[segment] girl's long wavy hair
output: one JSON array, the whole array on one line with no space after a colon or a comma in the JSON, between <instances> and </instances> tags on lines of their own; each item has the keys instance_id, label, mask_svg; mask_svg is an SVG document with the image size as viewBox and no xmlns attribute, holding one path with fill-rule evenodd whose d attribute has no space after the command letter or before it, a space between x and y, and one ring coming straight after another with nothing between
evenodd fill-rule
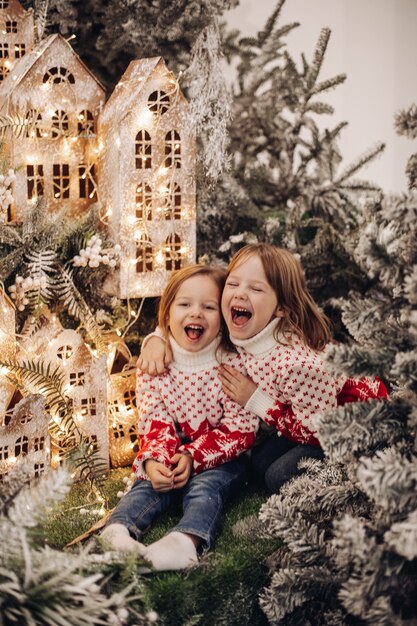
<instances>
[{"instance_id":1,"label":"girl's long wavy hair","mask_svg":"<svg viewBox=\"0 0 417 626\"><path fill-rule=\"evenodd\" d=\"M222 340L220 345L225 351L229 351L233 349L228 337L228 333L220 307L220 299L224 287L226 276L226 270L222 268L209 266L198 264L194 264L183 268L174 272L170 277L161 296L158 309L158 324L167 339L169 335L169 310L182 284L187 280L196 276L205 276L211 278L217 286L219 290L219 312L221 323L221 327Z\"/></svg>"},{"instance_id":2,"label":"girl's long wavy hair","mask_svg":"<svg viewBox=\"0 0 417 626\"><path fill-rule=\"evenodd\" d=\"M285 338L290 340L290 335L295 333L305 344L317 351L321 351L331 339L330 321L327 317L318 307L308 290L302 268L295 256L285 249L275 247L269 244L259 243L248 245L239 250L232 258L227 269L227 274L250 257L256 255L260 258L269 284L275 292L279 307L283 310L284 315L277 327L277 334L276 338L278 341L278 333L284 334Z\"/></svg>"}]
</instances>

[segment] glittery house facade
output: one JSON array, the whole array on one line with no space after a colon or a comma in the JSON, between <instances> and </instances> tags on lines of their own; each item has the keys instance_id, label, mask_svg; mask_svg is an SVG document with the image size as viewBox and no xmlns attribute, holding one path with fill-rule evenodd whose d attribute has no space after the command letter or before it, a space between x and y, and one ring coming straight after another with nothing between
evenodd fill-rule
<instances>
[{"instance_id":1,"label":"glittery house facade","mask_svg":"<svg viewBox=\"0 0 417 626\"><path fill-rule=\"evenodd\" d=\"M0 0L0 82L4 80L17 60L23 57L33 47L34 37L34 26L33 9L25 10L17 0Z\"/></svg>"},{"instance_id":2,"label":"glittery house facade","mask_svg":"<svg viewBox=\"0 0 417 626\"><path fill-rule=\"evenodd\" d=\"M25 458L26 462L26 470L31 477L36 478L48 471L50 464L50 437L48 433L49 416L45 413L45 401L42 395L36 394L21 399L12 410L6 412L0 423L0 483L4 481L13 465Z\"/></svg>"},{"instance_id":3,"label":"glittery house facade","mask_svg":"<svg viewBox=\"0 0 417 626\"><path fill-rule=\"evenodd\" d=\"M96 136L98 117L105 100L104 89L61 35L55 34L46 38L16 63L0 86L1 113L22 121L24 125L19 137L9 131L6 139L7 155L12 167L17 167L13 194L15 200L9 216L10 220L24 221L28 206L39 198L44 197L51 212L66 207L70 215L80 215L86 211L89 205L97 200L97 145Z\"/></svg>"},{"instance_id":4,"label":"glittery house facade","mask_svg":"<svg viewBox=\"0 0 417 626\"><path fill-rule=\"evenodd\" d=\"M160 57L132 61L104 108L99 123L100 156L99 183L100 196L109 217L110 230L114 240L122 246L120 269L107 289L122 298L160 295L170 272L195 261L195 138L189 122L189 105L180 90L176 79Z\"/></svg>"},{"instance_id":5,"label":"glittery house facade","mask_svg":"<svg viewBox=\"0 0 417 626\"><path fill-rule=\"evenodd\" d=\"M4 292L0 283L0 360L5 361L14 360L16 353L15 326L15 308L12 302ZM7 409L14 393L15 389L14 385L7 380L7 372L0 367L0 419Z\"/></svg>"}]
</instances>

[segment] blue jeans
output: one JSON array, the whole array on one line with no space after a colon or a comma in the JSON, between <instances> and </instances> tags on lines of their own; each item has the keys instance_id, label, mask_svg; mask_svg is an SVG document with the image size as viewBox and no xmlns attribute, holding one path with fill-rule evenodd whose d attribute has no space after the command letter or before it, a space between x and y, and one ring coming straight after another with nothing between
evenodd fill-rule
<instances>
[{"instance_id":1,"label":"blue jeans","mask_svg":"<svg viewBox=\"0 0 417 626\"><path fill-rule=\"evenodd\" d=\"M154 490L149 480L139 480L135 482L132 488L120 501L109 518L107 524L119 523L127 527L131 535L137 540L141 540L144 532L156 518L169 508L180 493L182 495L183 515L180 521L170 532L177 531L194 535L202 539L202 549L211 549L219 529L223 507L228 497L232 491L242 480L246 470L247 460L245 456L241 457L192 477L182 489L162 493Z\"/></svg>"},{"instance_id":2,"label":"blue jeans","mask_svg":"<svg viewBox=\"0 0 417 626\"><path fill-rule=\"evenodd\" d=\"M302 473L298 466L299 461L303 458L322 459L324 457L322 449L318 446L306 444L299 444L291 441L282 436L277 436L275 433L253 449L251 459L251 464L253 472L259 477L263 479L268 489L273 493L277 493L283 484L292 478Z\"/></svg>"}]
</instances>

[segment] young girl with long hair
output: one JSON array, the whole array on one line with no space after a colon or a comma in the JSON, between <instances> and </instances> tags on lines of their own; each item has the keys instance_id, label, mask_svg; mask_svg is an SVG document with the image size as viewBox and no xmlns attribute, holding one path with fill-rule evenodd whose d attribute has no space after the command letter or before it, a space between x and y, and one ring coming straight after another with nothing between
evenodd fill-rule
<instances>
[{"instance_id":1,"label":"young girl with long hair","mask_svg":"<svg viewBox=\"0 0 417 626\"><path fill-rule=\"evenodd\" d=\"M228 496L244 474L246 460L238 455L253 445L259 422L255 415L243 409L224 392L218 376L219 362L224 360L243 372L243 362L239 354L227 354L221 332L220 298L226 274L223 270L195 264L172 274L161 298L158 316L159 328L172 347L173 359L168 372L157 378L138 371L137 390L139 419L140 449L133 466L138 479L131 489L121 500L111 515L101 537L115 550L140 553L158 570L187 568L197 562L197 550L211 548L219 528L222 508ZM183 501L183 516L173 530L161 539L146 547L138 542L151 522L171 505L180 489Z\"/></svg>"},{"instance_id":2,"label":"young girl with long hair","mask_svg":"<svg viewBox=\"0 0 417 626\"><path fill-rule=\"evenodd\" d=\"M322 352L331 339L328 319L319 309L308 291L301 265L289 251L265 243L247 245L236 253L229 264L226 282L222 296L222 310L231 340L244 361L247 373L239 372L226 364L222 366L220 376L225 392L234 400L261 418L265 424L273 427L274 434L255 447L252 453L252 469L261 477L272 492L277 492L283 483L299 473L298 462L302 457L322 458L323 454L316 433L316 417L328 410L349 401L362 401L387 395L384 385L376 379L337 379L327 370ZM141 363L145 366L150 354L159 367L162 361L169 362L166 346L162 347L155 338L146 348Z\"/></svg>"}]
</instances>

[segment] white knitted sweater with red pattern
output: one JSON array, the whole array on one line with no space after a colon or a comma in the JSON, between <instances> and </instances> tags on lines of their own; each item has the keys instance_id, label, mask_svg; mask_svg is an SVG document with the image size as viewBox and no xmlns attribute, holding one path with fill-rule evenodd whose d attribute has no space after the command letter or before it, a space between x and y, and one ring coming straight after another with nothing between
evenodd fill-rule
<instances>
[{"instance_id":1,"label":"white knitted sweater with red pattern","mask_svg":"<svg viewBox=\"0 0 417 626\"><path fill-rule=\"evenodd\" d=\"M141 447L133 466L133 470L139 478L147 479L143 464L146 459L155 459L170 468L170 460L175 453L188 451L193 457L193 472L198 473L233 459L253 445L260 420L252 413L244 409L227 397L223 391L217 373L220 361L228 364L245 374L242 357L238 354L220 352L218 348L220 341L219 337L203 350L195 353L184 350L170 336L170 343L173 350L173 360L167 373L161 376L153 377L138 371L137 390L139 417L139 434L141 438ZM220 360L215 357L217 352Z\"/></svg>"},{"instance_id":2,"label":"white knitted sweater with red pattern","mask_svg":"<svg viewBox=\"0 0 417 626\"><path fill-rule=\"evenodd\" d=\"M337 394L343 386L344 378L335 379L327 369L322 356L301 342L297 336L291 336L291 343L282 335L278 335L279 343L273 335L279 320L275 319L259 333L251 338L244 340L231 339L236 346L244 361L247 373L258 386L258 387L245 406L247 410L252 411L268 424L275 426L278 430L291 439L303 443L309 442L316 431L315 423L316 417L329 409L337 407ZM279 420L270 416L270 411L281 405L285 407Z\"/></svg>"}]
</instances>

